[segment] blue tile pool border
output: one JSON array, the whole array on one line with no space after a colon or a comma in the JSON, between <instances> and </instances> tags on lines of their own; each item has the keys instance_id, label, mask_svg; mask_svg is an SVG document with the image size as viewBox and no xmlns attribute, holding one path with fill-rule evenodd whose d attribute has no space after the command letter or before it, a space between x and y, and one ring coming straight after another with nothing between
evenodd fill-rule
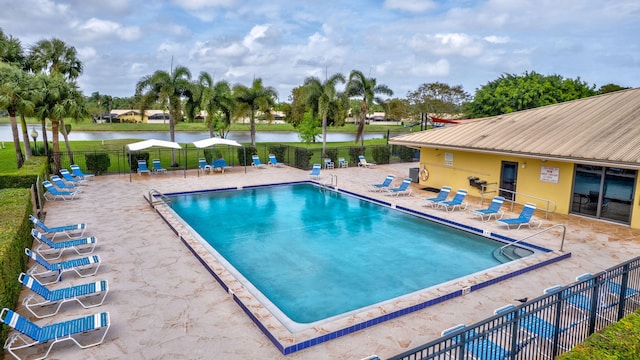
<instances>
[{"instance_id":1,"label":"blue tile pool border","mask_svg":"<svg viewBox=\"0 0 640 360\"><path fill-rule=\"evenodd\" d=\"M234 300L243 311L284 356L355 332L423 309L463 295L463 290L459 289L435 298L395 311L334 331L287 346L283 344L276 338L235 294L231 294ZM498 234L488 233L481 229L401 206L395 206L391 203L356 193L336 188L330 189L384 206L389 207L443 224L479 235L486 236L508 243L513 242L517 240ZM476 284L470 286L469 291L475 291L497 283L540 268L571 257L571 253L567 252L555 257ZM283 185L312 184L323 187L327 187L315 181L295 181L251 186L220 188L194 191L165 193L164 196L172 196L227 191L234 191L246 189L270 187ZM222 287L229 294L229 288L224 282L196 251L171 224L167 218L156 209L156 213L160 216L181 241ZM519 242L526 246L547 253L553 251L530 243ZM152 206L152 199L144 197Z\"/></svg>"}]
</instances>

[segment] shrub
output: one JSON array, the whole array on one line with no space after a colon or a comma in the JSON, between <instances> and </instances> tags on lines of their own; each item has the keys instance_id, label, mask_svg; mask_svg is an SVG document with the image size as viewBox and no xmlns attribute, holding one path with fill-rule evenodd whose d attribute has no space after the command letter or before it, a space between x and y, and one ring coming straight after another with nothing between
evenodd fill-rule
<instances>
[{"instance_id":1,"label":"shrub","mask_svg":"<svg viewBox=\"0 0 640 360\"><path fill-rule=\"evenodd\" d=\"M600 332L592 334L582 343L575 346L572 350L557 357L558 360L573 360L628 359L640 359L640 311L629 315L619 321L605 328Z\"/></svg>"},{"instance_id":2,"label":"shrub","mask_svg":"<svg viewBox=\"0 0 640 360\"><path fill-rule=\"evenodd\" d=\"M255 147L251 146L245 146L244 148L240 147L237 148L238 159L239 161L240 166L250 166L252 163L252 155L256 155L257 154L257 150ZM246 153L246 158L245 156Z\"/></svg>"},{"instance_id":3,"label":"shrub","mask_svg":"<svg viewBox=\"0 0 640 360\"><path fill-rule=\"evenodd\" d=\"M389 147L385 146L379 146L374 148L372 152L373 154L373 162L377 163L378 164L389 164L390 155L390 151Z\"/></svg>"},{"instance_id":4,"label":"shrub","mask_svg":"<svg viewBox=\"0 0 640 360\"><path fill-rule=\"evenodd\" d=\"M285 153L287 149L287 146L281 145L273 145L269 147L269 151L270 153L275 155L277 161L280 162L285 162Z\"/></svg>"},{"instance_id":5,"label":"shrub","mask_svg":"<svg viewBox=\"0 0 640 360\"><path fill-rule=\"evenodd\" d=\"M402 146L398 146L397 149L397 154L401 161L405 162L409 162L415 159L416 157L416 152L419 150L412 149L408 147Z\"/></svg>"},{"instance_id":6,"label":"shrub","mask_svg":"<svg viewBox=\"0 0 640 360\"><path fill-rule=\"evenodd\" d=\"M109 154L105 153L97 153L93 154L85 154L85 160L88 172L98 175L102 174L107 171L111 164ZM136 162L136 170L137 168L137 160Z\"/></svg>"},{"instance_id":7,"label":"shrub","mask_svg":"<svg viewBox=\"0 0 640 360\"><path fill-rule=\"evenodd\" d=\"M301 169L308 169L310 168L309 164L310 160L313 155L313 152L305 148L295 148L295 167Z\"/></svg>"},{"instance_id":8,"label":"shrub","mask_svg":"<svg viewBox=\"0 0 640 360\"><path fill-rule=\"evenodd\" d=\"M130 167L133 172L137 172L138 166L138 160L145 160L149 165L149 161L150 155L148 152L133 152L135 153L130 153L128 158L130 159Z\"/></svg>"}]
</instances>

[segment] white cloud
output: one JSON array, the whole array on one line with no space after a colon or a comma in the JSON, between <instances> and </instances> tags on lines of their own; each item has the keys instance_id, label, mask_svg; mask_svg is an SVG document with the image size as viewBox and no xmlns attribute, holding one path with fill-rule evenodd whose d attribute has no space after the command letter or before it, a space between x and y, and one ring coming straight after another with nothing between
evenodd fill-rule
<instances>
[{"instance_id":1,"label":"white cloud","mask_svg":"<svg viewBox=\"0 0 640 360\"><path fill-rule=\"evenodd\" d=\"M441 77L449 75L450 71L450 66L449 62L445 59L441 59L433 63L422 63L412 66L411 70L411 74L416 76L423 77Z\"/></svg>"},{"instance_id":2,"label":"white cloud","mask_svg":"<svg viewBox=\"0 0 640 360\"><path fill-rule=\"evenodd\" d=\"M423 51L442 56L445 55L459 55L467 57L477 56L483 52L483 47L480 41L470 35L459 33L448 33L446 34L424 35L414 35L410 42L411 47L418 51Z\"/></svg>"},{"instance_id":3,"label":"white cloud","mask_svg":"<svg viewBox=\"0 0 640 360\"><path fill-rule=\"evenodd\" d=\"M75 26L82 36L89 39L102 38L114 35L123 40L128 41L135 41L141 37L141 30L136 26L125 27L116 22L94 18L92 18L83 23L76 24Z\"/></svg>"},{"instance_id":4,"label":"white cloud","mask_svg":"<svg viewBox=\"0 0 640 360\"><path fill-rule=\"evenodd\" d=\"M230 8L234 7L236 4L236 0L175 0L171 1L177 6L187 9L192 10L196 10L215 7Z\"/></svg>"},{"instance_id":5,"label":"white cloud","mask_svg":"<svg viewBox=\"0 0 640 360\"><path fill-rule=\"evenodd\" d=\"M493 44L505 44L510 42L510 38L507 36L499 37L501 36L492 35L491 36L487 36L483 38L486 41Z\"/></svg>"},{"instance_id":6,"label":"white cloud","mask_svg":"<svg viewBox=\"0 0 640 360\"><path fill-rule=\"evenodd\" d=\"M434 1L426 0L385 0L384 4L384 8L401 10L415 13L419 13L424 12L431 9L435 7Z\"/></svg>"}]
</instances>

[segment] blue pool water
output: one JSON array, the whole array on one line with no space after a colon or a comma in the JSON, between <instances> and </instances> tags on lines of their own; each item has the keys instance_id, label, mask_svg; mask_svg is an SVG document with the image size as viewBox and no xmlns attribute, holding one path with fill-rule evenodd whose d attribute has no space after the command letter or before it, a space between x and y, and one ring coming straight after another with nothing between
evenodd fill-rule
<instances>
[{"instance_id":1,"label":"blue pool water","mask_svg":"<svg viewBox=\"0 0 640 360\"><path fill-rule=\"evenodd\" d=\"M172 197L172 209L267 298L289 318L298 323L310 323L352 311L499 265L491 253L503 243L407 214L344 194L330 191L323 191L311 184L290 185L230 191L179 195Z\"/></svg>"}]
</instances>

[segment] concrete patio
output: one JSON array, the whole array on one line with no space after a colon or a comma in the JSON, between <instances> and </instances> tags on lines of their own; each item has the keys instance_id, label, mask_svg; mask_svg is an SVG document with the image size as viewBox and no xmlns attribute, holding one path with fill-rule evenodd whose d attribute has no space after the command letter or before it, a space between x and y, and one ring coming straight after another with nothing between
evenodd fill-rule
<instances>
[{"instance_id":1,"label":"concrete patio","mask_svg":"<svg viewBox=\"0 0 640 360\"><path fill-rule=\"evenodd\" d=\"M97 253L102 259L103 265L96 276L88 279L66 276L59 286L66 286L104 279L108 280L110 291L104 304L98 308L84 309L68 303L56 317L35 321L41 325L103 311L110 312L112 325L103 345L83 350L71 344L56 345L51 354L51 359L250 359L258 357L269 359L360 359L374 353L385 359L439 337L440 331L458 323L470 324L490 316L494 309L520 298L540 296L545 287L573 282L576 276L585 272L598 272L640 254L640 232L625 226L578 217L553 214L543 221L542 229L558 223L568 226L563 250L573 254L570 258L465 295L286 356L281 353L231 298L143 198L153 188L161 193L306 180L309 172L286 167L260 169L235 167L232 171L203 175L191 169L184 178L182 171L140 176L118 175L99 176L92 180L78 200L47 202L45 223L51 225L84 222L90 226L86 234L98 237ZM378 165L370 169L356 167L323 171L321 182L328 180L328 172L337 176L339 188L365 194L368 184L381 182L388 173L396 176L395 184L408 175L411 164ZM394 203L517 238L536 233L539 229L507 230L494 222L483 223L466 211L445 212L424 207L424 198L435 195L422 189L428 184L411 184L412 196L393 198ZM559 228L531 241L555 251L560 247L561 233ZM470 198L470 208L481 208L479 198ZM367 193L367 196L391 199L383 194ZM16 311L26 316L26 310L19 306ZM21 299L29 293L23 291Z\"/></svg>"}]
</instances>

